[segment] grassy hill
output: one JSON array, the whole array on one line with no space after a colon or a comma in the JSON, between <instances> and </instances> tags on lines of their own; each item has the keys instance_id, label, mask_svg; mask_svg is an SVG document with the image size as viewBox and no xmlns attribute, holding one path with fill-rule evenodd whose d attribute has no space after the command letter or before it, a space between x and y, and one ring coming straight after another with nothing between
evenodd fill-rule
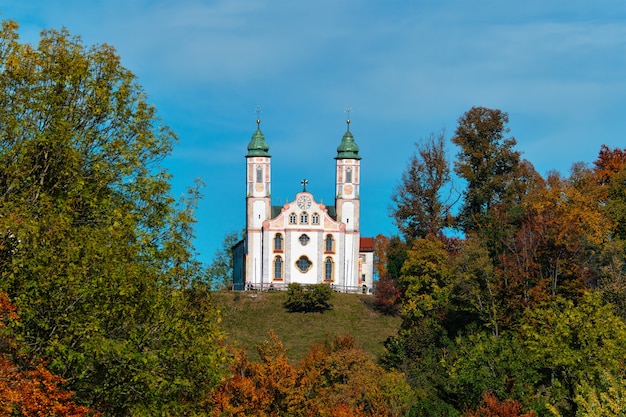
<instances>
[{"instance_id":1,"label":"grassy hill","mask_svg":"<svg viewBox=\"0 0 626 417\"><path fill-rule=\"evenodd\" d=\"M372 308L373 297L364 295L334 293L330 301L334 309L321 313L288 313L283 306L287 294L284 290L260 293L240 292L218 292L214 294L214 299L222 311L223 321L223 328L228 334L231 343L247 350L251 358L257 359L255 346L269 339L269 331L273 331L288 350L288 356L293 360L299 360L313 343L331 339L336 335L348 334L354 337L359 347L375 356L383 352L382 342L388 337L395 334L400 324L400 318L382 315Z\"/></svg>"}]
</instances>

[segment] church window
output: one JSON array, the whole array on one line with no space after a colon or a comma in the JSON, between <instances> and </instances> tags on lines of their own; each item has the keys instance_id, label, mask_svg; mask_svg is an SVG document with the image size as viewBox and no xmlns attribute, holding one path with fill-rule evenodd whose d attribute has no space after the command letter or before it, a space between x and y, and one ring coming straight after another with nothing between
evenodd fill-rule
<instances>
[{"instance_id":1,"label":"church window","mask_svg":"<svg viewBox=\"0 0 626 417\"><path fill-rule=\"evenodd\" d=\"M299 239L300 243L304 246L305 246L309 243L310 239L308 235L304 234L299 237Z\"/></svg>"},{"instance_id":2,"label":"church window","mask_svg":"<svg viewBox=\"0 0 626 417\"><path fill-rule=\"evenodd\" d=\"M324 279L327 281L332 281L333 277L334 267L332 259L328 257L325 262L325 272Z\"/></svg>"},{"instance_id":3,"label":"church window","mask_svg":"<svg viewBox=\"0 0 626 417\"><path fill-rule=\"evenodd\" d=\"M296 224L297 222L297 215L295 213L291 213L289 216L289 224Z\"/></svg>"},{"instance_id":4,"label":"church window","mask_svg":"<svg viewBox=\"0 0 626 417\"><path fill-rule=\"evenodd\" d=\"M274 279L283 279L283 262L281 257L277 256L274 261Z\"/></svg>"},{"instance_id":5,"label":"church window","mask_svg":"<svg viewBox=\"0 0 626 417\"><path fill-rule=\"evenodd\" d=\"M302 212L300 216L300 223L303 224L308 224L308 213L306 212Z\"/></svg>"},{"instance_id":6,"label":"church window","mask_svg":"<svg viewBox=\"0 0 626 417\"><path fill-rule=\"evenodd\" d=\"M275 235L274 242L274 250L277 251L282 251L283 249L283 239L282 234L278 233Z\"/></svg>"},{"instance_id":7,"label":"church window","mask_svg":"<svg viewBox=\"0 0 626 417\"><path fill-rule=\"evenodd\" d=\"M325 239L325 251L328 252L334 252L334 240L332 236L333 235L328 234Z\"/></svg>"},{"instance_id":8,"label":"church window","mask_svg":"<svg viewBox=\"0 0 626 417\"><path fill-rule=\"evenodd\" d=\"M311 220L313 225L319 225L320 219L320 218L318 213L314 213L312 216Z\"/></svg>"},{"instance_id":9,"label":"church window","mask_svg":"<svg viewBox=\"0 0 626 417\"><path fill-rule=\"evenodd\" d=\"M303 255L297 260L296 265L299 270L303 273L307 272L310 268L312 265L311 261L305 256Z\"/></svg>"},{"instance_id":10,"label":"church window","mask_svg":"<svg viewBox=\"0 0 626 417\"><path fill-rule=\"evenodd\" d=\"M345 177L345 182L347 183L351 183L352 181L352 172L351 168L346 168Z\"/></svg>"},{"instance_id":11,"label":"church window","mask_svg":"<svg viewBox=\"0 0 626 417\"><path fill-rule=\"evenodd\" d=\"M258 183L262 183L263 181L263 170L261 166L257 166L256 171L256 182Z\"/></svg>"}]
</instances>

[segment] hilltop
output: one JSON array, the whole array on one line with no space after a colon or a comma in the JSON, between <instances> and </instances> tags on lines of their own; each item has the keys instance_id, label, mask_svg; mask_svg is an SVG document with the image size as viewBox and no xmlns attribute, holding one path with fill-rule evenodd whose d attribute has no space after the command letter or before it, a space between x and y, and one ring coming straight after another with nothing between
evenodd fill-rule
<instances>
[{"instance_id":1,"label":"hilltop","mask_svg":"<svg viewBox=\"0 0 626 417\"><path fill-rule=\"evenodd\" d=\"M247 292L225 292L214 292L214 300L221 310L223 319L222 328L227 332L229 343L245 349L252 358L256 358L255 346L269 339L269 332L273 331L288 350L288 356L295 361L300 360L312 343L321 342L331 339L336 335L348 334L354 337L359 347L373 355L378 355L383 352L382 342L388 337L395 334L400 324L400 318L382 315L372 308L373 297L365 295L334 293L330 301L334 309L321 313L290 313L282 306L288 293L281 291L257 293Z\"/></svg>"}]
</instances>

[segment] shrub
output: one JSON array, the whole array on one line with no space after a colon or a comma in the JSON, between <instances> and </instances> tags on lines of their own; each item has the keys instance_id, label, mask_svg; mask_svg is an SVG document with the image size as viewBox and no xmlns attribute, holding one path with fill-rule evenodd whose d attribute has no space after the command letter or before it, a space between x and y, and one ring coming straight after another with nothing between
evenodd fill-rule
<instances>
[{"instance_id":1,"label":"shrub","mask_svg":"<svg viewBox=\"0 0 626 417\"><path fill-rule=\"evenodd\" d=\"M284 304L285 308L291 312L322 312L331 309L332 305L328 302L333 294L329 286L324 284L319 284L303 286L298 283L291 283L288 287L287 299Z\"/></svg>"}]
</instances>

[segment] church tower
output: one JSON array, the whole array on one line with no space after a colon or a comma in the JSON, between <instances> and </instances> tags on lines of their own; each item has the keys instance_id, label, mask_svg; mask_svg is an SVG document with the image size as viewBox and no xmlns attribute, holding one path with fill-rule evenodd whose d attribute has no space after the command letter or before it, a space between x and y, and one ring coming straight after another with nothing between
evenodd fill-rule
<instances>
[{"instance_id":1,"label":"church tower","mask_svg":"<svg viewBox=\"0 0 626 417\"><path fill-rule=\"evenodd\" d=\"M344 274L346 286L358 286L360 281L359 251L360 247L360 201L359 197L360 175L360 162L359 149L350 130L350 119L347 119L347 129L337 150L336 163L336 199L335 203L337 216L337 221L345 224L345 240L344 245L345 249Z\"/></svg>"},{"instance_id":2,"label":"church tower","mask_svg":"<svg viewBox=\"0 0 626 417\"><path fill-rule=\"evenodd\" d=\"M260 128L260 119L257 119L257 130L252 136L246 157L247 164L246 175L247 190L246 227L247 255L245 262L248 273L246 279L250 282L263 283L263 239L262 230L263 222L271 217L271 179L269 147Z\"/></svg>"}]
</instances>

